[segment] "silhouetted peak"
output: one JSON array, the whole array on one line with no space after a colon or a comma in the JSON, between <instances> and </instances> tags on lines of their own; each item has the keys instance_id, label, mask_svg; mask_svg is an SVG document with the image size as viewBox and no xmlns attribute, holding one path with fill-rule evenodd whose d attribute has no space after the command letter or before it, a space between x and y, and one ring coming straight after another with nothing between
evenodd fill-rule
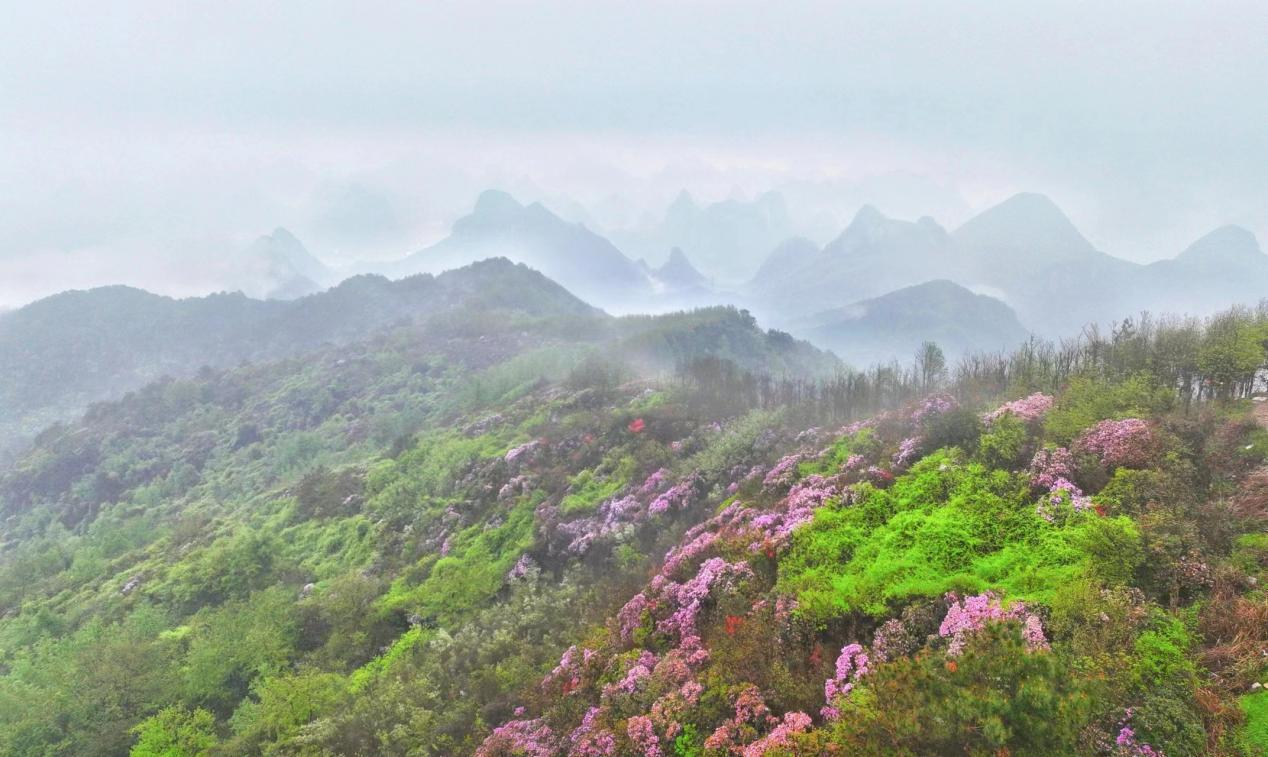
<instances>
[{"instance_id":1,"label":"silhouetted peak","mask_svg":"<svg viewBox=\"0 0 1268 757\"><path fill-rule=\"evenodd\" d=\"M472 214L481 216L506 214L521 210L523 206L508 193L500 190L486 190L479 195Z\"/></svg>"},{"instance_id":2,"label":"silhouetted peak","mask_svg":"<svg viewBox=\"0 0 1268 757\"><path fill-rule=\"evenodd\" d=\"M1177 259L1187 261L1219 262L1239 260L1253 260L1263 258L1263 253L1254 234L1243 227L1232 225L1226 225L1208 233L1194 242L1179 255Z\"/></svg>"}]
</instances>

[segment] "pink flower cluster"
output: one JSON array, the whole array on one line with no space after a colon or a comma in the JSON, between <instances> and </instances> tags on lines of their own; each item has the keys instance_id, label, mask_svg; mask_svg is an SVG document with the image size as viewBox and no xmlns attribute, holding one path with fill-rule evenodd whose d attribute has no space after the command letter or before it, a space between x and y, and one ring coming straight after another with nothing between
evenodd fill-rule
<instances>
[{"instance_id":1,"label":"pink flower cluster","mask_svg":"<svg viewBox=\"0 0 1268 757\"><path fill-rule=\"evenodd\" d=\"M1119 748L1121 753L1142 757L1163 757L1162 753L1156 750L1150 745L1137 742L1133 729L1128 726L1123 726L1116 738L1116 744Z\"/></svg>"},{"instance_id":2,"label":"pink flower cluster","mask_svg":"<svg viewBox=\"0 0 1268 757\"><path fill-rule=\"evenodd\" d=\"M919 426L929 420L958 408L959 404L955 398L945 393L939 393L924 398L911 415L911 421Z\"/></svg>"},{"instance_id":3,"label":"pink flower cluster","mask_svg":"<svg viewBox=\"0 0 1268 757\"><path fill-rule=\"evenodd\" d=\"M627 734L632 742L641 749L644 757L662 757L663 753L652 720L646 715L636 715L627 720Z\"/></svg>"},{"instance_id":4,"label":"pink flower cluster","mask_svg":"<svg viewBox=\"0 0 1268 757\"><path fill-rule=\"evenodd\" d=\"M1151 745L1138 742L1134 731L1129 725L1134 713L1133 708L1127 708L1122 723L1122 727L1115 740L1117 748L1114 754L1125 755L1132 757L1164 757L1163 753L1154 749Z\"/></svg>"},{"instance_id":5,"label":"pink flower cluster","mask_svg":"<svg viewBox=\"0 0 1268 757\"><path fill-rule=\"evenodd\" d=\"M998 599L991 591L979 595L967 597L961 601L954 592L947 595L950 606L946 615L939 628L939 636L951 639L947 654L953 657L959 655L970 637L988 624L1012 620L1022 622L1023 636L1030 650L1048 649L1048 645L1038 616L1027 612L1025 605L1016 601L1006 610Z\"/></svg>"},{"instance_id":6,"label":"pink flower cluster","mask_svg":"<svg viewBox=\"0 0 1268 757\"><path fill-rule=\"evenodd\" d=\"M1064 504L1068 504L1076 511L1083 511L1092 507L1091 499L1076 485L1070 479L1075 473L1075 461L1071 452L1063 447L1041 449L1036 452L1030 466L1029 473L1032 485L1047 493L1039 501L1036 510L1039 515L1050 522L1054 520L1057 511Z\"/></svg>"},{"instance_id":7,"label":"pink flower cluster","mask_svg":"<svg viewBox=\"0 0 1268 757\"><path fill-rule=\"evenodd\" d=\"M755 539L750 545L750 550L757 551L763 548L778 549L786 545L795 529L813 519L815 511L830 498L838 494L838 488L819 475L811 475L793 487L778 509L754 515L750 521L751 528L756 530Z\"/></svg>"},{"instance_id":8,"label":"pink flower cluster","mask_svg":"<svg viewBox=\"0 0 1268 757\"><path fill-rule=\"evenodd\" d=\"M1078 486L1072 482L1065 479L1058 479L1053 482L1052 487L1036 506L1036 512L1047 521L1052 522L1056 519L1056 514L1063 505L1069 505L1074 511L1079 512L1085 511L1093 507L1090 497L1086 496Z\"/></svg>"},{"instance_id":9,"label":"pink flower cluster","mask_svg":"<svg viewBox=\"0 0 1268 757\"><path fill-rule=\"evenodd\" d=\"M794 453L784 457L773 466L766 474L763 480L763 486L768 487L785 486L791 484L796 475L798 465L804 459L804 455L800 453Z\"/></svg>"},{"instance_id":10,"label":"pink flower cluster","mask_svg":"<svg viewBox=\"0 0 1268 757\"><path fill-rule=\"evenodd\" d=\"M1074 457L1070 451L1064 447L1039 449L1035 454L1029 468L1029 473L1032 484L1038 488L1046 490L1053 490L1057 481L1062 480L1068 480L1074 477L1076 468Z\"/></svg>"},{"instance_id":11,"label":"pink flower cluster","mask_svg":"<svg viewBox=\"0 0 1268 757\"><path fill-rule=\"evenodd\" d=\"M879 627L875 633L871 647L871 657L880 662L886 662L912 653L921 646L919 641L908 627L899 618L894 618L887 621Z\"/></svg>"},{"instance_id":12,"label":"pink flower cluster","mask_svg":"<svg viewBox=\"0 0 1268 757\"><path fill-rule=\"evenodd\" d=\"M566 694L577 689L584 675L584 667L593 661L597 653L590 649L579 649L576 645L572 645L563 654L557 666L542 680L541 685L543 689L547 689L558 684Z\"/></svg>"},{"instance_id":13,"label":"pink flower cluster","mask_svg":"<svg viewBox=\"0 0 1268 757\"><path fill-rule=\"evenodd\" d=\"M639 496L648 497L660 491L664 486L667 481L669 471L662 467L651 473L640 487L638 492Z\"/></svg>"},{"instance_id":14,"label":"pink flower cluster","mask_svg":"<svg viewBox=\"0 0 1268 757\"><path fill-rule=\"evenodd\" d=\"M648 506L648 514L653 515L659 515L674 507L681 510L687 508L691 503L696 483L695 475L687 477L656 497Z\"/></svg>"},{"instance_id":15,"label":"pink flower cluster","mask_svg":"<svg viewBox=\"0 0 1268 757\"><path fill-rule=\"evenodd\" d=\"M1150 463L1156 448L1152 426L1146 421L1135 417L1121 420L1103 420L1085 432L1075 443L1075 450L1095 455L1108 468L1122 467L1137 468L1146 467Z\"/></svg>"},{"instance_id":16,"label":"pink flower cluster","mask_svg":"<svg viewBox=\"0 0 1268 757\"><path fill-rule=\"evenodd\" d=\"M777 724L778 720L770 715L770 711L756 686L750 684L742 688L736 697L734 708L734 716L716 729L706 740L704 746L707 752L730 753L740 751L734 748L743 741L746 724L755 727Z\"/></svg>"},{"instance_id":17,"label":"pink flower cluster","mask_svg":"<svg viewBox=\"0 0 1268 757\"><path fill-rule=\"evenodd\" d=\"M807 731L812 724L811 718L804 713L797 711L785 713L781 722L765 736L753 742L745 747L742 753L743 757L762 757L770 752L778 750L777 754L791 749L793 745L791 736Z\"/></svg>"},{"instance_id":18,"label":"pink flower cluster","mask_svg":"<svg viewBox=\"0 0 1268 757\"><path fill-rule=\"evenodd\" d=\"M519 580L527 578L541 572L534 559L525 552L508 572L506 576L508 580Z\"/></svg>"},{"instance_id":19,"label":"pink flower cluster","mask_svg":"<svg viewBox=\"0 0 1268 757\"><path fill-rule=\"evenodd\" d=\"M551 757L558 753L560 747L559 740L550 727L542 719L523 720L515 719L495 728L476 751L475 757L500 757L511 754L522 755L529 757Z\"/></svg>"},{"instance_id":20,"label":"pink flower cluster","mask_svg":"<svg viewBox=\"0 0 1268 757\"><path fill-rule=\"evenodd\" d=\"M650 519L660 515L672 508L683 509L691 505L699 479L698 474L692 473L662 493L656 494L668 481L668 472L663 468L654 472L632 493L612 498L600 504L595 514L562 522L556 522L561 515L555 506L545 506L537 512L539 520L553 524L549 527L568 540L566 552L573 555L585 555L598 542L627 539Z\"/></svg>"},{"instance_id":21,"label":"pink flower cluster","mask_svg":"<svg viewBox=\"0 0 1268 757\"><path fill-rule=\"evenodd\" d=\"M834 700L852 691L857 680L869 673L869 656L860 644L852 643L843 647L836 661L835 676L825 681L824 690L825 704L820 713L826 720L833 720L839 717L839 712L833 704Z\"/></svg>"},{"instance_id":22,"label":"pink flower cluster","mask_svg":"<svg viewBox=\"0 0 1268 757\"><path fill-rule=\"evenodd\" d=\"M924 441L920 436L904 438L900 443L899 447L892 460L894 466L899 467L905 467L916 460L920 455L921 447Z\"/></svg>"},{"instance_id":23,"label":"pink flower cluster","mask_svg":"<svg viewBox=\"0 0 1268 757\"><path fill-rule=\"evenodd\" d=\"M863 473L861 477L864 481L868 482L878 487L883 487L893 482L894 478L893 473L885 469L875 465L870 465Z\"/></svg>"},{"instance_id":24,"label":"pink flower cluster","mask_svg":"<svg viewBox=\"0 0 1268 757\"><path fill-rule=\"evenodd\" d=\"M605 728L600 727L596 722L601 710L597 707L590 707L579 726L572 732L569 739L570 743L569 756L574 757L608 757L615 754L616 746L614 734Z\"/></svg>"},{"instance_id":25,"label":"pink flower cluster","mask_svg":"<svg viewBox=\"0 0 1268 757\"><path fill-rule=\"evenodd\" d=\"M526 458L529 453L537 449L542 443L538 440L533 440L514 447L505 454L504 459L507 463L514 463L522 458Z\"/></svg>"},{"instance_id":26,"label":"pink flower cluster","mask_svg":"<svg viewBox=\"0 0 1268 757\"><path fill-rule=\"evenodd\" d=\"M697 636L697 622L704 603L714 588L718 587L725 591L732 590L742 581L754 577L746 562L730 563L718 556L707 560L702 564L694 577L681 584L665 579L663 575L656 576L651 583L651 589L658 594L664 605L676 608L671 615L657 623L657 631L675 635L680 639L690 636Z\"/></svg>"},{"instance_id":27,"label":"pink flower cluster","mask_svg":"<svg viewBox=\"0 0 1268 757\"><path fill-rule=\"evenodd\" d=\"M1054 405L1055 400L1052 396L1041 393L1036 393L1024 398L1005 403L998 408L985 414L983 418L984 422L989 425L1005 415L1010 414L1027 423L1033 423L1042 419Z\"/></svg>"},{"instance_id":28,"label":"pink flower cluster","mask_svg":"<svg viewBox=\"0 0 1268 757\"><path fill-rule=\"evenodd\" d=\"M641 682L651 677L653 669L657 666L658 659L654 653L644 650L627 671L622 680L605 686L602 693L603 698L607 698L621 694L631 694L635 692Z\"/></svg>"},{"instance_id":29,"label":"pink flower cluster","mask_svg":"<svg viewBox=\"0 0 1268 757\"><path fill-rule=\"evenodd\" d=\"M635 631L643 624L644 613L649 609L649 603L644 593L640 592L632 597L622 608L618 613L617 617L618 633L623 643L632 643Z\"/></svg>"}]
</instances>

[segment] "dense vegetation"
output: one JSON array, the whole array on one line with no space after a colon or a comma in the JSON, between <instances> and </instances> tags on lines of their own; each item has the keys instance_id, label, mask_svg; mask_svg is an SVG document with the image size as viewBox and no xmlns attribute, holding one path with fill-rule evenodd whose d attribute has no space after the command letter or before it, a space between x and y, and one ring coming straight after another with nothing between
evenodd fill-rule
<instances>
[{"instance_id":1,"label":"dense vegetation","mask_svg":"<svg viewBox=\"0 0 1268 757\"><path fill-rule=\"evenodd\" d=\"M1253 378L1265 361L1266 313L1235 311L1210 322L1126 323L1107 336L945 365L931 345L915 364L844 373L831 358L726 308L655 318L614 319L557 308L472 308L460 303L376 336L293 358L161 381L46 432L0 478L5 533L0 565L0 752L16 754L661 754L984 753L1255 754L1266 746L1268 695L1250 687L1268 676L1268 537L1268 434L1251 418Z\"/></svg>"}]
</instances>

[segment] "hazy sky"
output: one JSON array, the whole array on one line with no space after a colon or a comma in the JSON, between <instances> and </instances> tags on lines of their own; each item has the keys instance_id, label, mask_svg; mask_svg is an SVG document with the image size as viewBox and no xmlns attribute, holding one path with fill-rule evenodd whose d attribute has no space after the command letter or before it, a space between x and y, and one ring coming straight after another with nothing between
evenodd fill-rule
<instances>
[{"instance_id":1,"label":"hazy sky","mask_svg":"<svg viewBox=\"0 0 1268 757\"><path fill-rule=\"evenodd\" d=\"M489 185L559 202L571 196L608 225L631 224L662 209L682 187L705 199L786 187L805 213L830 212L843 223L865 200L900 218L931 214L949 226L1020 189L1048 193L1102 250L1141 261L1174 254L1200 234L1222 223L1241 223L1268 240L1268 2L1188 2L664 2L261 2L7 2L0 16L0 305L66 288L121 280L175 293L197 293L234 277L234 249L282 224L327 260L396 256L434 239Z\"/></svg>"}]
</instances>

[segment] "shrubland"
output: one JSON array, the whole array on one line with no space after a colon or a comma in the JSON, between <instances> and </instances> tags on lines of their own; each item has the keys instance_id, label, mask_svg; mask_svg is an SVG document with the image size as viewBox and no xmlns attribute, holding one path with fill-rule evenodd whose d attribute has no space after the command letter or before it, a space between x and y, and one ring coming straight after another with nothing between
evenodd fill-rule
<instances>
[{"instance_id":1,"label":"shrubland","mask_svg":"<svg viewBox=\"0 0 1268 757\"><path fill-rule=\"evenodd\" d=\"M1263 361L1264 314L1237 310L1210 323L1141 321L1067 345L1029 344L1011 355L973 356L953 368L888 365L855 372L732 309L654 318L604 319L455 312L296 358L162 381L49 430L0 477L5 524L0 576L0 751L17 754L421 754L544 755L1261 753L1265 746L1268 606L1265 596L1268 434L1252 420L1249 396Z\"/></svg>"}]
</instances>

